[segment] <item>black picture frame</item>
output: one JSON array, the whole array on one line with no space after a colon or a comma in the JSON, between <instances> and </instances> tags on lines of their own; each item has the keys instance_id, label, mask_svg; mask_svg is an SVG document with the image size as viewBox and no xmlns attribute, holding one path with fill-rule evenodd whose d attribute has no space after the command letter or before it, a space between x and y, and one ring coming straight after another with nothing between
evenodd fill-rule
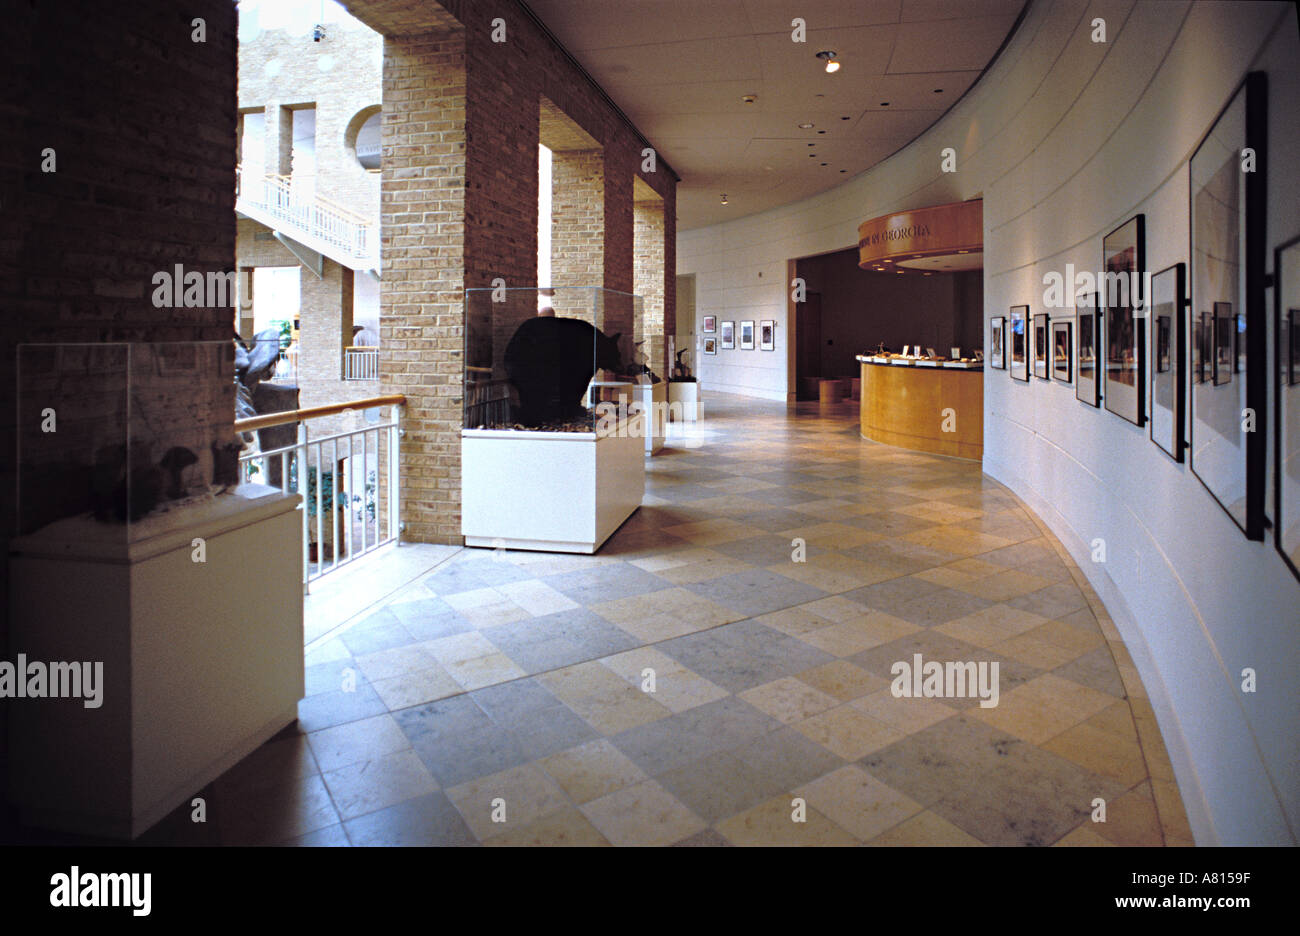
<instances>
[{"instance_id":1,"label":"black picture frame","mask_svg":"<svg viewBox=\"0 0 1300 936\"><path fill-rule=\"evenodd\" d=\"M1076 296L1075 337L1077 363L1075 383L1077 399L1095 408L1099 408L1101 404L1101 383L1098 372L1098 353L1102 335L1099 293L1090 293Z\"/></svg>"},{"instance_id":2,"label":"black picture frame","mask_svg":"<svg viewBox=\"0 0 1300 936\"><path fill-rule=\"evenodd\" d=\"M725 321L721 322L720 341L721 350L735 349L735 325L733 321Z\"/></svg>"},{"instance_id":3,"label":"black picture frame","mask_svg":"<svg viewBox=\"0 0 1300 936\"><path fill-rule=\"evenodd\" d=\"M990 321L989 353L988 357L990 368L1006 370L1006 316L995 316Z\"/></svg>"},{"instance_id":4,"label":"black picture frame","mask_svg":"<svg viewBox=\"0 0 1300 936\"><path fill-rule=\"evenodd\" d=\"M1012 379L1028 383L1029 379L1028 364L1028 329L1029 305L1010 306L1008 321L1008 333L1010 364L1009 371Z\"/></svg>"},{"instance_id":5,"label":"black picture frame","mask_svg":"<svg viewBox=\"0 0 1300 936\"><path fill-rule=\"evenodd\" d=\"M1033 370L1036 377L1043 380L1050 380L1050 331L1049 316L1044 313L1034 315L1033 326Z\"/></svg>"},{"instance_id":6,"label":"black picture frame","mask_svg":"<svg viewBox=\"0 0 1300 936\"><path fill-rule=\"evenodd\" d=\"M1248 539L1263 541L1266 522L1264 507L1267 469L1267 389L1265 285L1265 240L1266 190L1268 81L1264 72L1250 72L1237 87L1193 151L1189 164L1189 295L1193 310L1209 328L1202 327L1202 367L1209 370L1209 381L1199 379L1192 389L1188 423L1189 462L1192 472ZM1262 171L1244 171L1242 152L1251 149ZM1220 350L1230 348L1226 367L1220 365ZM1232 318L1218 303L1232 303ZM1239 368L1240 380L1231 376Z\"/></svg>"},{"instance_id":7,"label":"black picture frame","mask_svg":"<svg viewBox=\"0 0 1300 936\"><path fill-rule=\"evenodd\" d=\"M1069 320L1056 320L1051 322L1051 375L1053 379L1067 384L1072 381L1072 356L1073 352L1072 337L1073 322Z\"/></svg>"},{"instance_id":8,"label":"black picture frame","mask_svg":"<svg viewBox=\"0 0 1300 936\"><path fill-rule=\"evenodd\" d=\"M1145 292L1141 285L1145 268L1145 216L1138 213L1105 236L1103 243L1101 270L1106 276L1098 287L1105 313L1104 399L1107 410L1138 426L1145 424L1145 311L1138 304L1139 294Z\"/></svg>"},{"instance_id":9,"label":"black picture frame","mask_svg":"<svg viewBox=\"0 0 1300 936\"><path fill-rule=\"evenodd\" d=\"M1177 263L1153 275L1149 304L1151 329L1149 400L1150 404L1150 439L1162 450L1180 464L1185 460L1185 422L1186 324L1189 306L1186 289L1186 265Z\"/></svg>"},{"instance_id":10,"label":"black picture frame","mask_svg":"<svg viewBox=\"0 0 1300 936\"><path fill-rule=\"evenodd\" d=\"M775 320L761 320L759 324L759 347L761 351L766 351L770 352L775 351L775 330L776 324Z\"/></svg>"},{"instance_id":11,"label":"black picture frame","mask_svg":"<svg viewBox=\"0 0 1300 936\"><path fill-rule=\"evenodd\" d=\"M1274 414L1277 430L1274 434L1274 543L1285 564L1296 578L1300 580L1300 376L1297 372L1300 367L1300 235L1274 248L1274 266L1275 371L1279 376L1274 403Z\"/></svg>"}]
</instances>

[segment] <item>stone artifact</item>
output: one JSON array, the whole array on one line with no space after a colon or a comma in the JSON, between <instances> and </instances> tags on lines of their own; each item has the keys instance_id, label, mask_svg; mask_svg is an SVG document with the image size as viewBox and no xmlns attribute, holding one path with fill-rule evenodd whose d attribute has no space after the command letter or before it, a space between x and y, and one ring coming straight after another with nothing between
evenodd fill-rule
<instances>
[{"instance_id":1,"label":"stone artifact","mask_svg":"<svg viewBox=\"0 0 1300 936\"><path fill-rule=\"evenodd\" d=\"M196 463L198 459L194 452L182 446L175 446L168 450L161 461L160 466L168 475L169 481L166 491L167 497L171 499L179 499L186 495L184 480L184 473L185 469Z\"/></svg>"},{"instance_id":2,"label":"stone artifact","mask_svg":"<svg viewBox=\"0 0 1300 936\"><path fill-rule=\"evenodd\" d=\"M695 382L696 378L692 374L691 369L682 361L683 355L688 354L688 349L683 349L676 352L676 362L673 367L670 382Z\"/></svg>"},{"instance_id":3,"label":"stone artifact","mask_svg":"<svg viewBox=\"0 0 1300 936\"><path fill-rule=\"evenodd\" d=\"M587 415L581 401L597 368L621 374L623 365L618 345L619 333L608 337L588 322L564 317L540 317L528 318L517 329L506 347L504 361L507 374L519 397L518 422L529 427L538 427Z\"/></svg>"},{"instance_id":4,"label":"stone artifact","mask_svg":"<svg viewBox=\"0 0 1300 936\"><path fill-rule=\"evenodd\" d=\"M142 441L132 441L129 450L125 445L109 446L98 451L91 479L91 498L95 518L101 521L136 522L155 508L163 492L163 474L149 459L150 445Z\"/></svg>"}]
</instances>

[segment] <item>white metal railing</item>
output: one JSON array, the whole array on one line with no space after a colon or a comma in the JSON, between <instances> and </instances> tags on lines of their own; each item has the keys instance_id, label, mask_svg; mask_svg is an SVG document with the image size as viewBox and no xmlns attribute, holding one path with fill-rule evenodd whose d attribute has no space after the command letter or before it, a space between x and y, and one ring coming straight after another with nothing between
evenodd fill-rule
<instances>
[{"instance_id":1,"label":"white metal railing","mask_svg":"<svg viewBox=\"0 0 1300 936\"><path fill-rule=\"evenodd\" d=\"M297 422L297 442L265 451L256 449L240 456L240 481L262 483L280 487L283 492L301 494L303 584L306 591L312 581L364 555L398 539L400 510L399 464L401 428L401 397L380 397L338 405L236 421L235 430L247 430ZM310 420L350 409L365 409L381 405L391 405L391 419L361 429L310 438Z\"/></svg>"},{"instance_id":2,"label":"white metal railing","mask_svg":"<svg viewBox=\"0 0 1300 936\"><path fill-rule=\"evenodd\" d=\"M379 357L378 348L350 346L345 348L344 367L344 379L350 381L373 381L379 379Z\"/></svg>"},{"instance_id":3,"label":"white metal railing","mask_svg":"<svg viewBox=\"0 0 1300 936\"><path fill-rule=\"evenodd\" d=\"M299 348L295 347L290 347L281 350L272 376L272 380L281 380L291 383L296 383L298 374Z\"/></svg>"},{"instance_id":4,"label":"white metal railing","mask_svg":"<svg viewBox=\"0 0 1300 936\"><path fill-rule=\"evenodd\" d=\"M371 224L360 216L322 196L312 193L310 197L300 194L295 197L290 177L267 174L258 179L250 178L248 188L243 187L242 166L237 166L237 200L252 204L283 222L289 227L344 250L354 257L369 257L373 240L370 232Z\"/></svg>"}]
</instances>

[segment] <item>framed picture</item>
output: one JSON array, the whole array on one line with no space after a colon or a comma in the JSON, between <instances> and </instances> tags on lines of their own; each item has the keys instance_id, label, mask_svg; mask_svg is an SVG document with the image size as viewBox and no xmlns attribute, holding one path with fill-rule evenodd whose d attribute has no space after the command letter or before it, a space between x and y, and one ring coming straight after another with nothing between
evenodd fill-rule
<instances>
[{"instance_id":1,"label":"framed picture","mask_svg":"<svg viewBox=\"0 0 1300 936\"><path fill-rule=\"evenodd\" d=\"M1075 300L1075 327L1077 354L1076 398L1094 407L1100 407L1101 399L1100 391L1101 382L1098 378L1098 361L1097 352L1101 338L1101 326L1099 294L1093 293L1077 296Z\"/></svg>"},{"instance_id":2,"label":"framed picture","mask_svg":"<svg viewBox=\"0 0 1300 936\"><path fill-rule=\"evenodd\" d=\"M1236 352L1237 317L1232 314L1232 304L1228 302L1215 302L1213 317L1213 378L1212 383L1216 386L1231 384Z\"/></svg>"},{"instance_id":3,"label":"framed picture","mask_svg":"<svg viewBox=\"0 0 1300 936\"><path fill-rule=\"evenodd\" d=\"M776 324L774 320L764 320L759 322L759 342L760 350L765 351L775 351L775 326Z\"/></svg>"},{"instance_id":4,"label":"framed picture","mask_svg":"<svg viewBox=\"0 0 1300 936\"><path fill-rule=\"evenodd\" d=\"M1142 278L1145 271L1144 236L1144 215L1138 214L1104 237L1103 244L1101 299L1105 312L1105 405L1108 410L1139 426L1145 423L1145 310L1138 307L1137 300L1142 291Z\"/></svg>"},{"instance_id":5,"label":"framed picture","mask_svg":"<svg viewBox=\"0 0 1300 936\"><path fill-rule=\"evenodd\" d=\"M1212 318L1208 312L1203 312L1194 319L1191 347L1192 356L1191 375L1193 385L1204 383L1210 379L1212 355L1211 351L1213 332Z\"/></svg>"},{"instance_id":6,"label":"framed picture","mask_svg":"<svg viewBox=\"0 0 1300 936\"><path fill-rule=\"evenodd\" d=\"M734 323L729 321L723 321L721 324L721 348L724 350L735 348L735 334Z\"/></svg>"},{"instance_id":7,"label":"framed picture","mask_svg":"<svg viewBox=\"0 0 1300 936\"><path fill-rule=\"evenodd\" d=\"M713 355L717 353L717 349L716 345L717 339L714 337L705 337L703 344L703 353Z\"/></svg>"},{"instance_id":8,"label":"framed picture","mask_svg":"<svg viewBox=\"0 0 1300 936\"><path fill-rule=\"evenodd\" d=\"M1072 381L1072 321L1066 321L1052 321L1051 326L1051 371L1054 379L1067 383Z\"/></svg>"},{"instance_id":9,"label":"framed picture","mask_svg":"<svg viewBox=\"0 0 1300 936\"><path fill-rule=\"evenodd\" d=\"M1044 380L1049 380L1049 318L1047 314L1038 314L1034 316L1033 328L1034 346L1033 359L1033 367L1035 376Z\"/></svg>"},{"instance_id":10,"label":"framed picture","mask_svg":"<svg viewBox=\"0 0 1300 936\"><path fill-rule=\"evenodd\" d=\"M742 321L740 324L740 349L751 350L755 348L755 323L752 321Z\"/></svg>"},{"instance_id":11,"label":"framed picture","mask_svg":"<svg viewBox=\"0 0 1300 936\"><path fill-rule=\"evenodd\" d=\"M989 353L989 362L991 367L997 369L1006 369L1005 354L1005 343L1006 317L998 316L991 319L990 326Z\"/></svg>"},{"instance_id":12,"label":"framed picture","mask_svg":"<svg viewBox=\"0 0 1300 936\"><path fill-rule=\"evenodd\" d=\"M1274 523L1276 547L1293 574L1300 580L1300 376L1297 372L1300 367L1300 235L1276 248L1274 255L1274 287L1277 371L1286 378L1278 380L1275 402L1276 431L1274 438Z\"/></svg>"},{"instance_id":13,"label":"framed picture","mask_svg":"<svg viewBox=\"0 0 1300 936\"><path fill-rule=\"evenodd\" d=\"M707 334L712 334L716 332L716 316L712 315L707 315L703 317L703 332Z\"/></svg>"},{"instance_id":14,"label":"framed picture","mask_svg":"<svg viewBox=\"0 0 1300 936\"><path fill-rule=\"evenodd\" d=\"M1150 370L1150 439L1179 463L1184 461L1184 426L1185 323L1187 314L1186 269L1184 264L1178 263L1155 274L1152 279L1150 306L1151 335Z\"/></svg>"},{"instance_id":15,"label":"framed picture","mask_svg":"<svg viewBox=\"0 0 1300 936\"><path fill-rule=\"evenodd\" d=\"M1028 338L1027 327L1029 309L1027 305L1011 307L1009 315L1010 363L1010 377L1028 383L1027 342Z\"/></svg>"},{"instance_id":16,"label":"framed picture","mask_svg":"<svg viewBox=\"0 0 1300 936\"><path fill-rule=\"evenodd\" d=\"M1248 411L1261 421L1268 405L1267 390L1265 284L1265 248L1266 172L1242 172L1242 151L1249 148L1266 165L1267 77L1260 71L1248 74L1196 147L1189 162L1190 235L1189 290L1192 309L1202 317L1202 365L1206 378L1193 384L1188 431L1191 470L1248 539L1263 540L1266 520L1264 509L1267 468L1266 426L1243 417Z\"/></svg>"}]
</instances>

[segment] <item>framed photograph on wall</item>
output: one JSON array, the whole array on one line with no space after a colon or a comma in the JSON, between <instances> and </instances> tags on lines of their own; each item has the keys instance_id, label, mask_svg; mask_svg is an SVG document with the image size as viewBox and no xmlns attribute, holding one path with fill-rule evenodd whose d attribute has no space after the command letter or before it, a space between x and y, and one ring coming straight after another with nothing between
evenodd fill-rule
<instances>
[{"instance_id":1,"label":"framed photograph on wall","mask_svg":"<svg viewBox=\"0 0 1300 936\"><path fill-rule=\"evenodd\" d=\"M1185 399L1184 387L1187 304L1185 264L1177 263L1155 274L1152 279L1152 293L1149 305L1151 326L1150 377L1150 439L1179 463L1184 461Z\"/></svg>"},{"instance_id":2,"label":"framed photograph on wall","mask_svg":"<svg viewBox=\"0 0 1300 936\"><path fill-rule=\"evenodd\" d=\"M1033 329L1033 367L1035 376L1044 380L1050 379L1049 370L1049 352L1050 331L1049 318L1047 314L1038 314L1034 316Z\"/></svg>"},{"instance_id":3,"label":"framed photograph on wall","mask_svg":"<svg viewBox=\"0 0 1300 936\"><path fill-rule=\"evenodd\" d=\"M703 353L713 355L717 353L717 339L714 337L705 337L703 343Z\"/></svg>"},{"instance_id":4,"label":"framed photograph on wall","mask_svg":"<svg viewBox=\"0 0 1300 936\"><path fill-rule=\"evenodd\" d=\"M760 350L765 351L775 351L775 326L776 324L774 320L764 320L759 322L759 342Z\"/></svg>"},{"instance_id":5,"label":"framed photograph on wall","mask_svg":"<svg viewBox=\"0 0 1300 936\"><path fill-rule=\"evenodd\" d=\"M1266 166L1267 76L1261 72L1251 72L1237 88L1193 152L1189 165L1190 241L1188 281L1191 307L1202 323L1200 372L1192 390L1188 427L1191 470L1249 540L1264 539L1267 463L1266 427L1261 421L1267 406L1265 252L1266 172L1242 172L1242 150L1251 149ZM1256 413L1255 422L1242 415Z\"/></svg>"},{"instance_id":6,"label":"framed photograph on wall","mask_svg":"<svg viewBox=\"0 0 1300 936\"><path fill-rule=\"evenodd\" d=\"M1279 375L1275 405L1276 431L1274 441L1274 523L1276 547L1293 574L1300 579L1300 372L1300 279L1300 235L1274 249L1274 287L1277 371Z\"/></svg>"},{"instance_id":7,"label":"framed photograph on wall","mask_svg":"<svg viewBox=\"0 0 1300 936\"><path fill-rule=\"evenodd\" d=\"M740 324L740 349L751 350L755 348L755 323L752 321L742 321Z\"/></svg>"},{"instance_id":8,"label":"framed photograph on wall","mask_svg":"<svg viewBox=\"0 0 1300 936\"><path fill-rule=\"evenodd\" d=\"M707 334L712 334L716 332L716 316L712 315L707 315L703 317L703 332Z\"/></svg>"},{"instance_id":9,"label":"framed photograph on wall","mask_svg":"<svg viewBox=\"0 0 1300 936\"><path fill-rule=\"evenodd\" d=\"M1027 357L1028 347L1028 326L1029 306L1011 306L1009 316L1010 366L1010 375L1013 379L1028 382L1029 378Z\"/></svg>"},{"instance_id":10,"label":"framed photograph on wall","mask_svg":"<svg viewBox=\"0 0 1300 936\"><path fill-rule=\"evenodd\" d=\"M721 348L724 350L735 348L735 331L734 322L726 321L721 322L721 330L720 334L721 340Z\"/></svg>"},{"instance_id":11,"label":"framed photograph on wall","mask_svg":"<svg viewBox=\"0 0 1300 936\"><path fill-rule=\"evenodd\" d=\"M1101 382L1098 378L1098 359L1097 354L1101 339L1101 323L1098 293L1078 295L1075 300L1075 330L1077 350L1076 398L1094 407L1100 407L1101 398L1100 394Z\"/></svg>"},{"instance_id":12,"label":"framed photograph on wall","mask_svg":"<svg viewBox=\"0 0 1300 936\"><path fill-rule=\"evenodd\" d=\"M1067 383L1072 381L1072 321L1052 321L1051 326L1051 368L1053 379Z\"/></svg>"},{"instance_id":13,"label":"framed photograph on wall","mask_svg":"<svg viewBox=\"0 0 1300 936\"><path fill-rule=\"evenodd\" d=\"M988 358L991 367L997 369L1006 369L1005 350L1005 343L1006 317L998 316L991 319L990 325L989 353Z\"/></svg>"},{"instance_id":14,"label":"framed photograph on wall","mask_svg":"<svg viewBox=\"0 0 1300 936\"><path fill-rule=\"evenodd\" d=\"M1140 427L1145 421L1145 310L1138 307L1137 300L1142 290L1142 275L1145 270L1144 235L1144 215L1138 214L1107 235L1103 241L1102 271L1106 274L1100 286L1101 301L1105 310L1104 401L1108 410Z\"/></svg>"}]
</instances>

